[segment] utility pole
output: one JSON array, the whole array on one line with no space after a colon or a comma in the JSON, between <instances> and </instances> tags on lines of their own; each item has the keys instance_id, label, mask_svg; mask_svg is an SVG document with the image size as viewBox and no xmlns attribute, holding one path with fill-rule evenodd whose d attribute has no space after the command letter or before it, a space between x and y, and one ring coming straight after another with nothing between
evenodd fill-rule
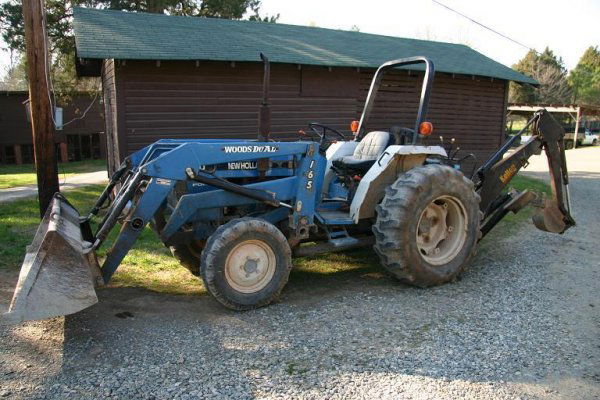
<instances>
[{"instance_id":1,"label":"utility pole","mask_svg":"<svg viewBox=\"0 0 600 400\"><path fill-rule=\"evenodd\" d=\"M50 204L54 193L59 191L59 185L54 142L54 127L52 115L54 111L50 99L48 80L49 72L45 18L45 11L43 7L43 0L23 0L22 4L24 21L28 70L30 108L39 200L41 218Z\"/></svg>"}]
</instances>

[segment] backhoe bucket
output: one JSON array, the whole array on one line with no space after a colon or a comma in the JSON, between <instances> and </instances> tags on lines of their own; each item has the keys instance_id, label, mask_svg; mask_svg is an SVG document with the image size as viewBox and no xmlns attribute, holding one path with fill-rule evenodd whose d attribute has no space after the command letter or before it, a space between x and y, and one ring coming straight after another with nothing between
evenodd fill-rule
<instances>
[{"instance_id":1,"label":"backhoe bucket","mask_svg":"<svg viewBox=\"0 0 600 400\"><path fill-rule=\"evenodd\" d=\"M98 301L95 291L95 283L101 274L93 251L88 251L91 244L83 240L78 211L58 193L48 208L32 242L28 247L9 310L3 317L6 322L13 323L71 314L91 306Z\"/></svg>"},{"instance_id":2,"label":"backhoe bucket","mask_svg":"<svg viewBox=\"0 0 600 400\"><path fill-rule=\"evenodd\" d=\"M565 221L565 215L559 208L556 202L547 198L543 198L541 206L537 207L532 218L534 224L539 230L555 233L562 233L570 226Z\"/></svg>"}]
</instances>

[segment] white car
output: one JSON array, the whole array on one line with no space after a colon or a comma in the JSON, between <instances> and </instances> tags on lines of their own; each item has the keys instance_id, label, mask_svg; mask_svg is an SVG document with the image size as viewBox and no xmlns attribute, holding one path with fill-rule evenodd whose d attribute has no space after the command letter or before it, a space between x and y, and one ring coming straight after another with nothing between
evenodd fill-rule
<instances>
[{"instance_id":1,"label":"white car","mask_svg":"<svg viewBox=\"0 0 600 400\"><path fill-rule=\"evenodd\" d=\"M585 129L585 135L583 139L579 140L578 139L578 144L583 145L591 145L596 146L600 142L599 135L597 134L592 133L589 129Z\"/></svg>"},{"instance_id":2,"label":"white car","mask_svg":"<svg viewBox=\"0 0 600 400\"><path fill-rule=\"evenodd\" d=\"M585 128L578 132L577 146L588 145L596 146L596 145L600 144L600 138L598 134L592 133L589 129ZM566 149L573 149L573 141L574 133L572 132L570 133L566 133L564 138L565 144Z\"/></svg>"}]
</instances>

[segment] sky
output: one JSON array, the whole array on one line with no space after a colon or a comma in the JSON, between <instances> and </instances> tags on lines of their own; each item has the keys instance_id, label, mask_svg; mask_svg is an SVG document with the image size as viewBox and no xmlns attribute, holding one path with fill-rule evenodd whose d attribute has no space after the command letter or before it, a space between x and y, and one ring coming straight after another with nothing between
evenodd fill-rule
<instances>
[{"instance_id":1,"label":"sky","mask_svg":"<svg viewBox=\"0 0 600 400\"><path fill-rule=\"evenodd\" d=\"M510 67L524 56L528 50L483 28L429 0L283 0L262 0L261 14L280 15L279 23L316 26L328 28L349 30L354 25L362 32L402 37L452 42L466 44L489 57ZM438 0L446 5L540 52L547 46L563 59L568 70L574 68L584 51L590 46L600 46L600 0L518 0ZM4 72L11 60L8 51L0 51L0 71ZM5 47L4 43L0 43L0 47Z\"/></svg>"},{"instance_id":2,"label":"sky","mask_svg":"<svg viewBox=\"0 0 600 400\"><path fill-rule=\"evenodd\" d=\"M359 26L361 32L403 37L452 42L466 44L489 57L510 67L524 56L528 50L492 33L462 17L436 4L431 0L347 0L343 1L323 0L262 0L261 13L272 15L281 14L278 22L299 25L315 25L319 27L349 30L353 25ZM574 68L584 51L591 45L600 45L600 0L518 0L438 0L450 7L538 51L548 46L562 57L568 70Z\"/></svg>"}]
</instances>

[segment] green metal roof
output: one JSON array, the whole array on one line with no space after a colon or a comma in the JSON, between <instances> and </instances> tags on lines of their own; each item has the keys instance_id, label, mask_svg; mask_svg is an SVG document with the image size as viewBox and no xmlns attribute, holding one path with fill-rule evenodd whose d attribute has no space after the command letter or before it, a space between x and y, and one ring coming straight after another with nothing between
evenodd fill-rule
<instances>
[{"instance_id":1,"label":"green metal roof","mask_svg":"<svg viewBox=\"0 0 600 400\"><path fill-rule=\"evenodd\" d=\"M83 8L74 8L74 30L78 57L94 59L254 61L260 61L259 52L265 53L271 62L340 67L377 67L387 60L421 55L431 58L439 72L484 76L526 83L536 84L536 81L489 58L464 45L394 37L347 31L273 23L228 20L213 18L185 17Z\"/></svg>"}]
</instances>

